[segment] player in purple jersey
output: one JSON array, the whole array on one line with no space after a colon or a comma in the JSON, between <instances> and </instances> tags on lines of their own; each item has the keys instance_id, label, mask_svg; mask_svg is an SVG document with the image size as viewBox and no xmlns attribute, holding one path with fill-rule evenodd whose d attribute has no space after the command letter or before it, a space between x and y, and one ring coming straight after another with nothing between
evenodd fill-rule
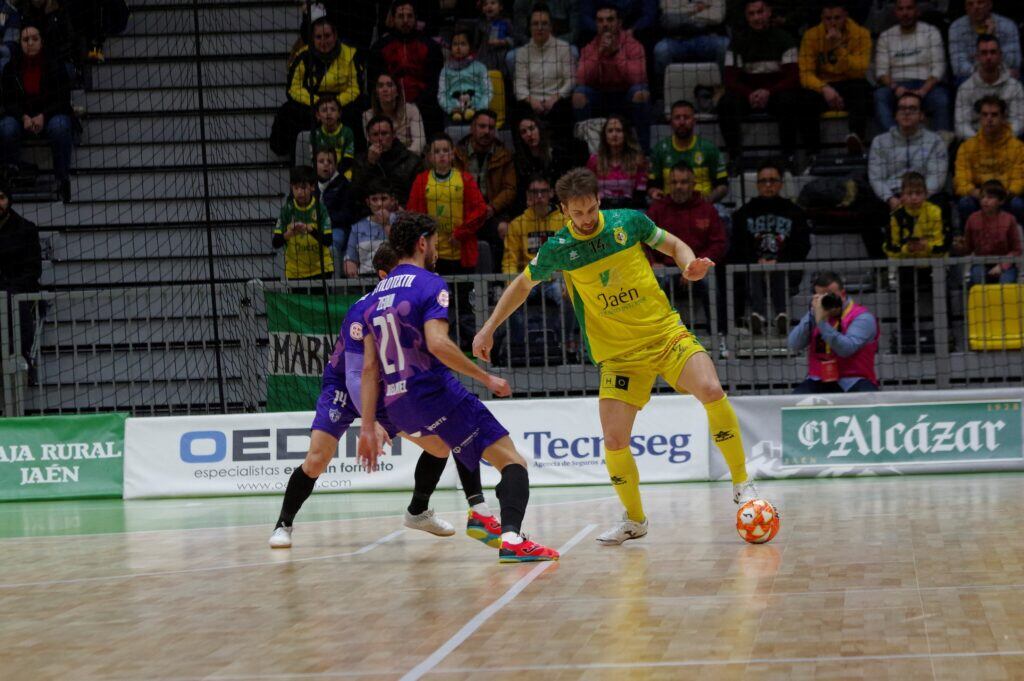
<instances>
[{"instance_id":1,"label":"player in purple jersey","mask_svg":"<svg viewBox=\"0 0 1024 681\"><path fill-rule=\"evenodd\" d=\"M358 405L354 396L359 396L363 359L363 311L367 295L349 307L335 346L324 371L322 389L312 426L311 443L305 461L292 474L287 485L280 515L269 543L272 548L290 548L294 518L336 451L341 436L359 416ZM425 447L416 466L413 498L406 511L404 525L444 537L454 534L453 525L435 515L427 505L443 471L448 455L448 449L435 450L431 455ZM470 471L456 459L457 470L469 505L466 534L495 548L500 546L501 525L491 513L484 500L479 470ZM384 243L374 256L373 265L382 280L395 265L398 258L393 249ZM375 428L379 437L388 442L399 433L387 418L382 406L378 404L378 416ZM401 433L404 437L423 447L422 443Z\"/></svg>"},{"instance_id":2,"label":"player in purple jersey","mask_svg":"<svg viewBox=\"0 0 1024 681\"><path fill-rule=\"evenodd\" d=\"M457 380L449 368L479 381L500 398L512 394L508 381L484 371L465 356L449 336L448 308L449 294L445 281L431 271L437 259L437 223L427 215L403 212L392 226L388 241L398 254L399 262L368 298L364 314L366 333L361 396L363 414L375 414L383 377L385 411L395 427L420 439L431 450L449 450L471 470L479 469L481 457L502 473L496 489L502 522L499 561L516 562L558 560L559 552L526 539L520 531L529 496L529 483L525 459L517 452L505 428L501 426L483 403ZM383 450L374 415L364 418L357 451L371 471Z\"/></svg>"}]
</instances>

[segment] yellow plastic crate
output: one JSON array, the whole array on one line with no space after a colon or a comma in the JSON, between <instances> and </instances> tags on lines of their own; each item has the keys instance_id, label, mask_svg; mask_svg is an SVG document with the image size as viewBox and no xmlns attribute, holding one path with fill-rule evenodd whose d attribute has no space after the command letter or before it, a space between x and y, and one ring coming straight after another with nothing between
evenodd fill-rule
<instances>
[{"instance_id":1,"label":"yellow plastic crate","mask_svg":"<svg viewBox=\"0 0 1024 681\"><path fill-rule=\"evenodd\" d=\"M973 286L969 291L967 311L970 349L975 351L996 350L1020 350L1024 344L1024 284L985 284Z\"/></svg>"}]
</instances>

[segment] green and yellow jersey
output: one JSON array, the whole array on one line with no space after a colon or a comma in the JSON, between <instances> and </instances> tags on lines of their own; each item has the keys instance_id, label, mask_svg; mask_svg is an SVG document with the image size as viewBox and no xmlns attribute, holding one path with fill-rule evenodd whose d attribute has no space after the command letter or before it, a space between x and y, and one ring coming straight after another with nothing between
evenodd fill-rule
<instances>
[{"instance_id":1,"label":"green and yellow jersey","mask_svg":"<svg viewBox=\"0 0 1024 681\"><path fill-rule=\"evenodd\" d=\"M333 272L333 260L330 247L324 246L315 234L296 234L285 244L285 259L286 279L302 279ZM304 223L328 237L332 232L332 227L327 209L314 196L306 207L298 206L292 197L287 199L281 209L273 234L282 237L293 223Z\"/></svg>"},{"instance_id":2,"label":"green and yellow jersey","mask_svg":"<svg viewBox=\"0 0 1024 681\"><path fill-rule=\"evenodd\" d=\"M589 354L595 364L657 342L667 334L677 333L682 324L679 314L673 309L658 282L643 250L642 243L655 248L665 239L665 232L638 210L608 210L600 211L598 225L594 233L586 236L579 234L570 222L544 243L523 274L531 281L547 280L556 271L562 271Z\"/></svg>"},{"instance_id":3,"label":"green and yellow jersey","mask_svg":"<svg viewBox=\"0 0 1024 681\"><path fill-rule=\"evenodd\" d=\"M652 186L660 187L667 191L669 187L669 177L671 168L679 162L683 162L693 169L695 177L695 189L706 197L716 185L724 183L728 180L728 173L718 148L709 140L697 135L693 136L689 144L684 147L678 145L674 135L660 141L652 150L649 177Z\"/></svg>"}]
</instances>

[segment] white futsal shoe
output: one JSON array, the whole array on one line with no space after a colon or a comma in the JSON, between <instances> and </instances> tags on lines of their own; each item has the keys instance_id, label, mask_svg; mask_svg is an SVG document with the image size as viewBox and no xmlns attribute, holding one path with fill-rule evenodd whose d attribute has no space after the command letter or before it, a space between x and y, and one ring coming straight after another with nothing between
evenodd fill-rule
<instances>
[{"instance_id":1,"label":"white futsal shoe","mask_svg":"<svg viewBox=\"0 0 1024 681\"><path fill-rule=\"evenodd\" d=\"M733 485L733 499L734 503L741 505L749 501L760 498L758 490L753 481L749 480L742 483Z\"/></svg>"},{"instance_id":2,"label":"white futsal shoe","mask_svg":"<svg viewBox=\"0 0 1024 681\"><path fill-rule=\"evenodd\" d=\"M645 536L648 531L648 519L646 518L641 522L632 521L628 518L628 514L624 514L622 522L603 533L596 538L597 542L604 545L619 545L628 540L635 539Z\"/></svg>"},{"instance_id":3,"label":"white futsal shoe","mask_svg":"<svg viewBox=\"0 0 1024 681\"><path fill-rule=\"evenodd\" d=\"M455 529L453 525L444 519L437 517L432 509L429 509L417 515L413 515L406 510L404 521L404 525L409 528L424 531L439 536L451 536L455 534Z\"/></svg>"},{"instance_id":4,"label":"white futsal shoe","mask_svg":"<svg viewBox=\"0 0 1024 681\"><path fill-rule=\"evenodd\" d=\"M275 529L269 541L269 546L273 549L277 549L290 548L292 545L292 537L291 537L293 529L291 526L282 526Z\"/></svg>"}]
</instances>

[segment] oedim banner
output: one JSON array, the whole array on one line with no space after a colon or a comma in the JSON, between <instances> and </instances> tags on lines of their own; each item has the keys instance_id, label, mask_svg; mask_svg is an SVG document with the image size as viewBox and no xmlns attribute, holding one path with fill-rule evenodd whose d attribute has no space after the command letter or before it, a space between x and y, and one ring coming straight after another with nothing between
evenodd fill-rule
<instances>
[{"instance_id":1,"label":"oedim banner","mask_svg":"<svg viewBox=\"0 0 1024 681\"><path fill-rule=\"evenodd\" d=\"M0 419L0 501L19 500L106 497L120 497L122 493L122 471L125 413L29 417Z\"/></svg>"}]
</instances>

